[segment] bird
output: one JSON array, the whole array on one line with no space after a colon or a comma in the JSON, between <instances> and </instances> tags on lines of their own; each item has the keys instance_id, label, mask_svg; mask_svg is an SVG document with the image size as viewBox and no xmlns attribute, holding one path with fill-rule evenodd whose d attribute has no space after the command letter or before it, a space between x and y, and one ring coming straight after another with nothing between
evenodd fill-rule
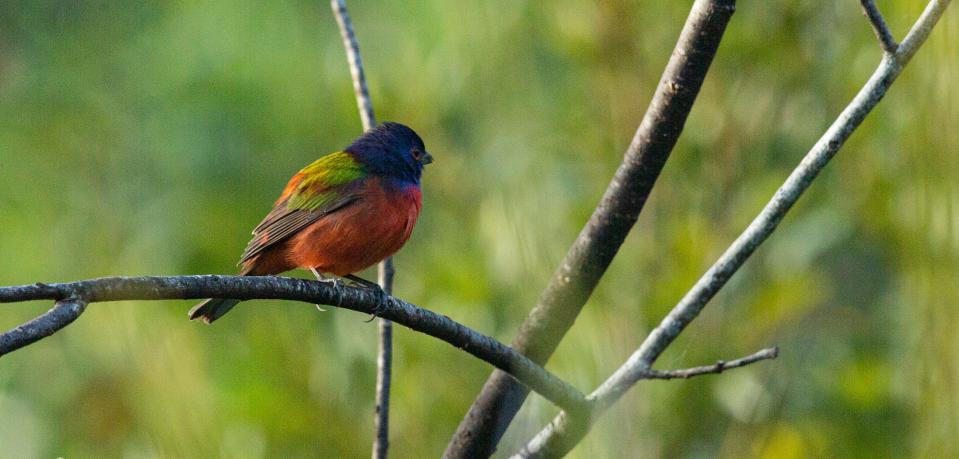
<instances>
[{"instance_id":1,"label":"bird","mask_svg":"<svg viewBox=\"0 0 959 459\"><path fill-rule=\"evenodd\" d=\"M421 177L424 166L433 162L433 157L428 153L420 136L407 126L394 122L384 122L357 138L345 149L325 155L302 169L291 178L271 210L253 231L253 235L240 259L240 276L274 275L297 268L309 269L321 280L324 272L365 285L378 288L378 285L353 275L387 258L399 250L409 239L422 207ZM242 300L213 297L197 304L188 313L190 319L210 324L225 314Z\"/></svg>"}]
</instances>

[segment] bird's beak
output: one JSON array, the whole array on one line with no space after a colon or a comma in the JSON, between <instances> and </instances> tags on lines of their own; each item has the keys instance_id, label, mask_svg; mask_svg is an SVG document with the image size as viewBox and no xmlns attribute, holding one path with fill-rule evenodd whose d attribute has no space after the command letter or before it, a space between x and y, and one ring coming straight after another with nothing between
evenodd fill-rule
<instances>
[{"instance_id":1,"label":"bird's beak","mask_svg":"<svg viewBox=\"0 0 959 459\"><path fill-rule=\"evenodd\" d=\"M421 159L421 163L425 165L427 164L431 164L434 160L432 156L428 152L424 152L424 153Z\"/></svg>"}]
</instances>

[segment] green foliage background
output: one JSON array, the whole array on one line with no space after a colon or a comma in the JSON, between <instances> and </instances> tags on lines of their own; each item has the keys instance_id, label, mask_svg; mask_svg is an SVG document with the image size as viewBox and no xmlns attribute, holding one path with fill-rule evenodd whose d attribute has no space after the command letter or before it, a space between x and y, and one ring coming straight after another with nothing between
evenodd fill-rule
<instances>
[{"instance_id":1,"label":"green foliage background","mask_svg":"<svg viewBox=\"0 0 959 459\"><path fill-rule=\"evenodd\" d=\"M323 153L342 148L361 131L344 54L326 1L9 1L0 2L0 285L73 280L108 275L228 273L254 227L291 174ZM659 362L662 368L688 366L741 356L769 345L781 345L781 358L727 374L686 381L641 383L601 421L572 457L659 457L958 456L959 441L959 104L959 9L954 5L905 73L776 233ZM379 118L406 122L421 133L437 161L424 173L425 208L412 239L397 257L397 294L508 342L597 202L645 110L691 2L485 0L386 2L350 1ZM96 303L71 328L0 360L0 455L7 457L367 457L370 451L376 327L359 314L285 302L249 301L211 328L185 320L190 301ZM684 133L636 228L548 368L590 391L628 356L649 330L744 227L873 70L881 53L856 1L741 1ZM391 445L397 457L437 457L491 369L487 365L443 343L400 328L397 332ZM511 452L556 412L534 396L509 431L500 454ZM921 0L878 1L900 39L924 6ZM10 328L51 306L35 303L1 306L0 327Z\"/></svg>"}]
</instances>

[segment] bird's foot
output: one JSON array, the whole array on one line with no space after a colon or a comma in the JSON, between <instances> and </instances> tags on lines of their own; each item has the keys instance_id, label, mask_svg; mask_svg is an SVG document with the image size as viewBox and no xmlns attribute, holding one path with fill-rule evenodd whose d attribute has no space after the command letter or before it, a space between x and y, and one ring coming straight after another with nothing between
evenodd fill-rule
<instances>
[{"instance_id":1,"label":"bird's foot","mask_svg":"<svg viewBox=\"0 0 959 459\"><path fill-rule=\"evenodd\" d=\"M333 289L337 289L339 285L339 279L335 277L329 279L316 269L311 267L310 270L314 275L317 281L323 282L332 284ZM320 304L316 304L317 309L322 312L326 312L327 310L323 308Z\"/></svg>"},{"instance_id":2,"label":"bird's foot","mask_svg":"<svg viewBox=\"0 0 959 459\"><path fill-rule=\"evenodd\" d=\"M386 311L385 303L389 295L383 290L381 286L376 283L367 280L351 274L344 276L344 279L349 280L357 286L374 292L379 297L369 319L364 322L370 322L376 318L382 313Z\"/></svg>"},{"instance_id":3,"label":"bird's foot","mask_svg":"<svg viewBox=\"0 0 959 459\"><path fill-rule=\"evenodd\" d=\"M379 315L386 311L388 308L385 307L385 302L387 297L384 292L382 296L373 309L369 318L363 322L368 323L379 317Z\"/></svg>"}]
</instances>

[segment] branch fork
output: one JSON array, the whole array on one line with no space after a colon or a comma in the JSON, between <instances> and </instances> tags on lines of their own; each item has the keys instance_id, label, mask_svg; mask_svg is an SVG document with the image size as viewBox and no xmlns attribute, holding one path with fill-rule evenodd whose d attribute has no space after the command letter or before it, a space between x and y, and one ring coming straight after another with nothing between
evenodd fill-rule
<instances>
[{"instance_id":1,"label":"branch fork","mask_svg":"<svg viewBox=\"0 0 959 459\"><path fill-rule=\"evenodd\" d=\"M594 405L593 417L597 416L618 400L625 392L642 379L649 379L651 365L706 306L709 301L772 233L788 212L868 114L879 102L918 49L924 42L951 0L931 0L904 40L893 52L884 54L872 76L800 162L762 210L742 233L684 296L619 369L587 397ZM579 420L567 413L560 413L513 457L553 457L565 455L588 432L589 420ZM703 374L728 368L731 363L656 375L673 376L689 373ZM773 349L759 351L774 355L779 352ZM875 28L878 22L870 16Z\"/></svg>"},{"instance_id":2,"label":"branch fork","mask_svg":"<svg viewBox=\"0 0 959 459\"><path fill-rule=\"evenodd\" d=\"M868 18L876 36L880 43L881 47L885 53L892 54L896 53L898 46L883 17L873 0L860 0L861 6L864 15Z\"/></svg>"}]
</instances>

